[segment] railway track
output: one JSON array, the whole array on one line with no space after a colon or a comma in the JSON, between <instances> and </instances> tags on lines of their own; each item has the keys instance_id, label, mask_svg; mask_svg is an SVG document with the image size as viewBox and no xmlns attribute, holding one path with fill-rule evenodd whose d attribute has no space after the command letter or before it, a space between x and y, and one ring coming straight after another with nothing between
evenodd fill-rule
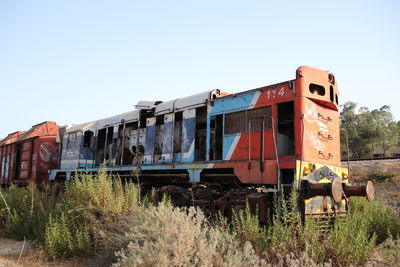
<instances>
[{"instance_id":1,"label":"railway track","mask_svg":"<svg viewBox=\"0 0 400 267\"><path fill-rule=\"evenodd\" d=\"M371 157L373 158L363 158L349 159L349 161L373 161L390 160L395 160L400 159L400 157L387 157L375 158ZM347 162L347 160L342 160L342 162Z\"/></svg>"}]
</instances>

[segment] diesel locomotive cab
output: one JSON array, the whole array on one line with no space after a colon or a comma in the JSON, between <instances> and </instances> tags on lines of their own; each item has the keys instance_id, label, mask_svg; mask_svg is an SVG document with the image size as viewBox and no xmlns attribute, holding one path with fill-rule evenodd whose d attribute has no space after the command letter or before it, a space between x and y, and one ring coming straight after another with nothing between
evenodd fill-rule
<instances>
[{"instance_id":1,"label":"diesel locomotive cab","mask_svg":"<svg viewBox=\"0 0 400 267\"><path fill-rule=\"evenodd\" d=\"M371 181L364 185L355 185L349 184L348 175L348 169L341 167L340 139L339 96L335 76L331 73L304 66L299 68L296 73L296 77L297 87L299 91L299 100L300 124L296 133L299 138L297 144L300 148L300 155L296 163L296 174L300 196L303 200L299 208L304 215L319 215L333 212L338 214L347 212L347 198L354 196L363 196L372 201L374 197L374 187Z\"/></svg>"}]
</instances>

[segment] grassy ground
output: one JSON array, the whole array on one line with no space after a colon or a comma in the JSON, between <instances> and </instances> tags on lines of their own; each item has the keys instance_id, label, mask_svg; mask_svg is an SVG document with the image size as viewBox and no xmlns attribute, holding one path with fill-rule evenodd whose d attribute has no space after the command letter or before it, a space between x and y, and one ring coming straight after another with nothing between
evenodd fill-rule
<instances>
[{"instance_id":1,"label":"grassy ground","mask_svg":"<svg viewBox=\"0 0 400 267\"><path fill-rule=\"evenodd\" d=\"M329 266L378 264L399 265L400 245L398 239L400 228L400 219L382 199L370 204L363 199L352 199L350 214L346 220L336 222L329 232L318 231L317 222L310 220L303 226L297 223L298 219L290 208L290 199L284 203L282 217L274 217L274 223L265 227L258 224L258 219L250 214L248 210L237 212L230 223L222 216L212 224L200 210L192 208L185 210L172 207L168 199L157 205L152 204L149 200L139 200L136 186L128 182L123 185L120 179L113 179L103 171L96 177L83 175L66 186L64 193L56 198L48 193L48 190L39 190L33 186L26 188L11 188L0 193L0 229L4 236L22 240L29 240L41 256L36 261L58 263L67 261L67 265L160 266L168 265L181 266L313 266L324 264ZM292 202L297 197L293 193Z\"/></svg>"}]
</instances>

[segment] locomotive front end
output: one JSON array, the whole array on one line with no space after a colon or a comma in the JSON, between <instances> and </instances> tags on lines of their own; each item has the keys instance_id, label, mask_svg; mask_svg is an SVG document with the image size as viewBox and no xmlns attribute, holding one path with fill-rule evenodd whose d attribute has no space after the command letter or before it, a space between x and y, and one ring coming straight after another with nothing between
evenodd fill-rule
<instances>
[{"instance_id":1,"label":"locomotive front end","mask_svg":"<svg viewBox=\"0 0 400 267\"><path fill-rule=\"evenodd\" d=\"M318 216L330 214L343 215L348 212L348 198L355 196L365 197L370 201L374 199L374 185L370 181L364 185L349 184L349 169L341 166L340 139L339 94L336 81L334 75L325 71L303 66L298 69L296 75L297 87L299 91L299 116L300 120L297 132L297 145L300 149L300 154L296 163L296 176L300 199L298 208L301 214L307 216Z\"/></svg>"}]
</instances>

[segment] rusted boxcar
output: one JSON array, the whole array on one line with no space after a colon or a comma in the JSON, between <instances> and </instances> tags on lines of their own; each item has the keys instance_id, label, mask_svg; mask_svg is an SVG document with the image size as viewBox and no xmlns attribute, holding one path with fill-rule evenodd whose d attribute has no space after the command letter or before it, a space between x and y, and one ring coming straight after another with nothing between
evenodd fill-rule
<instances>
[{"instance_id":1,"label":"rusted boxcar","mask_svg":"<svg viewBox=\"0 0 400 267\"><path fill-rule=\"evenodd\" d=\"M15 155L15 147L16 147L15 143L22 134L24 134L24 131L18 131L8 135L8 136L0 141L0 184L8 184L15 167L14 163L15 163L14 157Z\"/></svg>"},{"instance_id":2,"label":"rusted boxcar","mask_svg":"<svg viewBox=\"0 0 400 267\"><path fill-rule=\"evenodd\" d=\"M39 184L46 180L48 174L48 170L58 168L59 150L59 143L58 141L59 127L55 122L45 121L45 122L32 126L32 128L7 144L1 147L6 147L6 157L3 156L3 161L8 162L1 167L8 170L2 176L2 184L8 184L12 183L20 185L25 185L31 182L37 184Z\"/></svg>"}]
</instances>

